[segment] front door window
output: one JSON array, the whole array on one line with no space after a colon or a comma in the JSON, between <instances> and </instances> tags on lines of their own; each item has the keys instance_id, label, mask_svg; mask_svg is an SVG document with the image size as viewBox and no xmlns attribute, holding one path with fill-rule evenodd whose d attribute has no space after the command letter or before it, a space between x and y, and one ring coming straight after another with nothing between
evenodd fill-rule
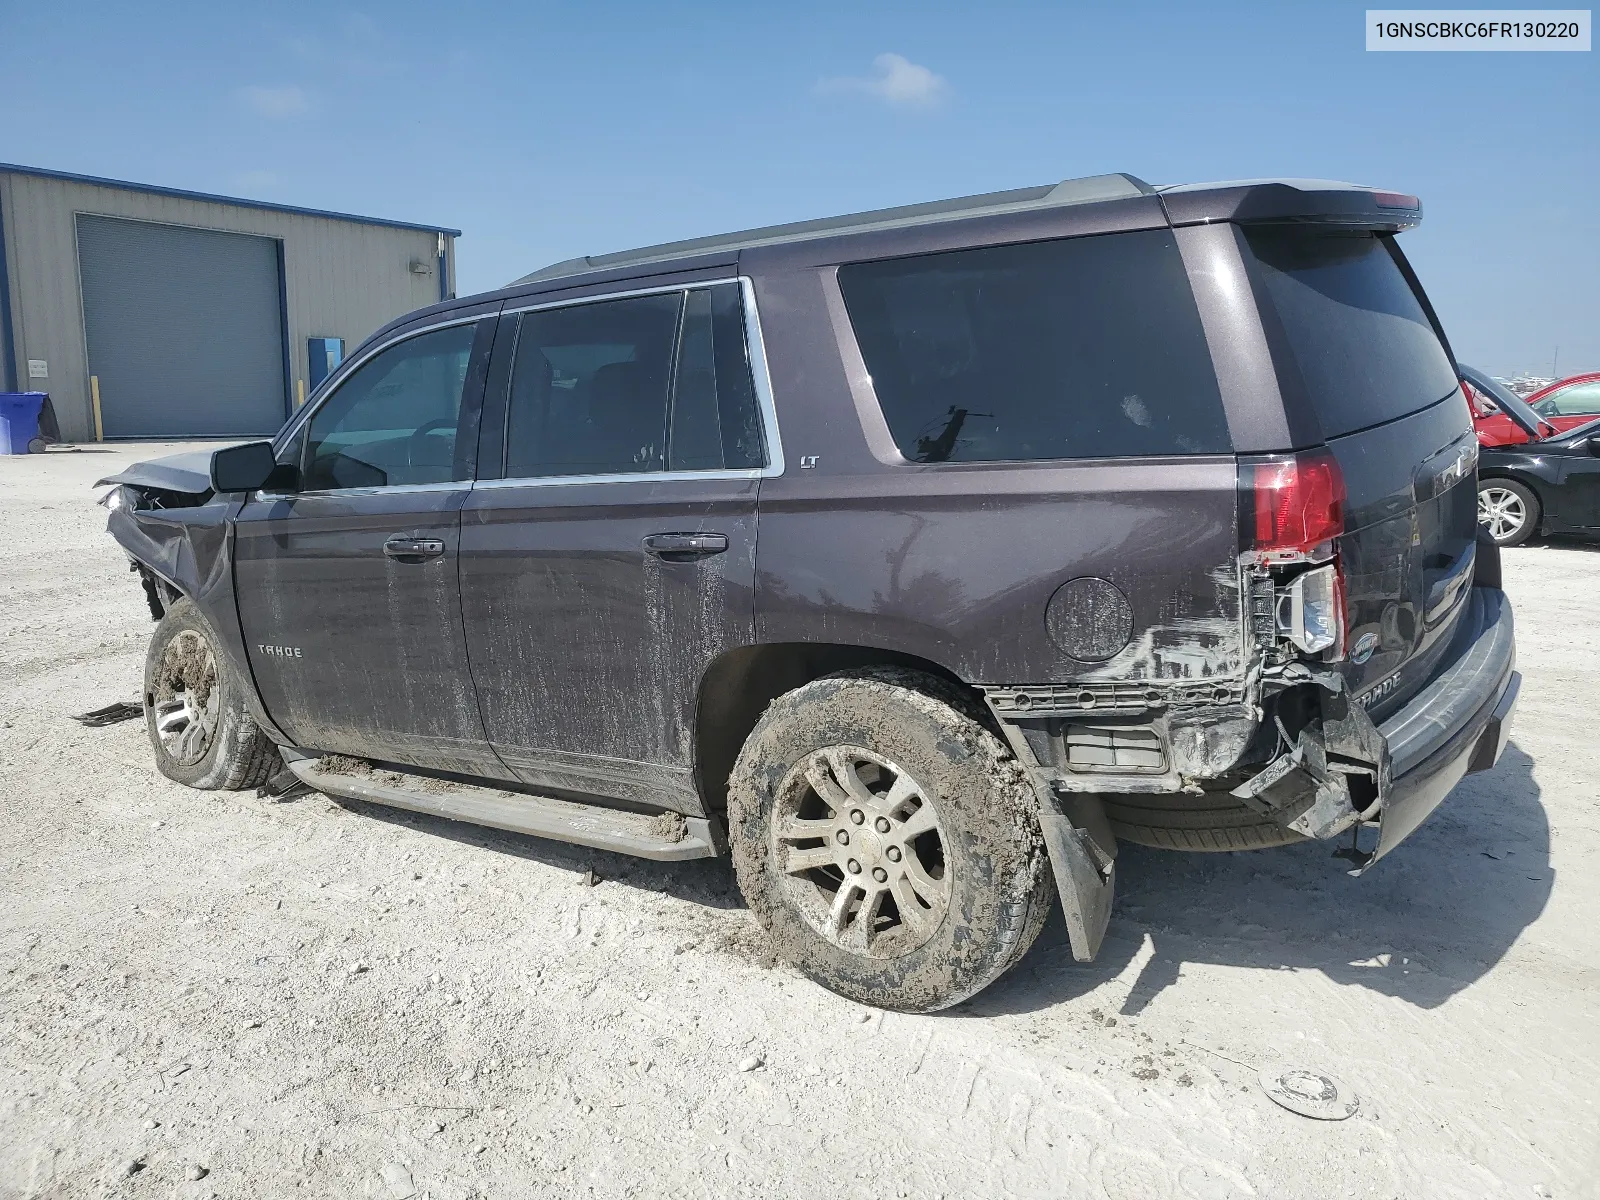
<instances>
[{"instance_id":1,"label":"front door window","mask_svg":"<svg viewBox=\"0 0 1600 1200\"><path fill-rule=\"evenodd\" d=\"M444 483L465 479L465 464L456 444L462 396L476 325L469 323L429 331L390 346L362 365L336 388L310 420L300 490L307 491Z\"/></svg>"}]
</instances>

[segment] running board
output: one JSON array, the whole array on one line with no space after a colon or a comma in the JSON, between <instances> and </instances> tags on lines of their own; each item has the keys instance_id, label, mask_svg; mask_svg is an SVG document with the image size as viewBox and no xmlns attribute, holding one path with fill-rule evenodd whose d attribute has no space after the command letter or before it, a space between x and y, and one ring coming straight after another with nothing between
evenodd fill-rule
<instances>
[{"instance_id":1,"label":"running board","mask_svg":"<svg viewBox=\"0 0 1600 1200\"><path fill-rule=\"evenodd\" d=\"M582 804L550 797L509 792L373 767L354 759L361 773L319 770L323 758L284 747L283 760L298 778L318 792L657 861L674 861L717 856L717 845L710 820L671 813L652 815Z\"/></svg>"}]
</instances>

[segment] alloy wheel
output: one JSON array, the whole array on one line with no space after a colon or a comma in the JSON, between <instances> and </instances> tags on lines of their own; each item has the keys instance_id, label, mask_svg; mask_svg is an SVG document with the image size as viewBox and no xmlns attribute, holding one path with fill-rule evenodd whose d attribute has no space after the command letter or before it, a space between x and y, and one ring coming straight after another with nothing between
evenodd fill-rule
<instances>
[{"instance_id":1,"label":"alloy wheel","mask_svg":"<svg viewBox=\"0 0 1600 1200\"><path fill-rule=\"evenodd\" d=\"M815 932L840 949L869 958L896 957L920 947L935 933L950 907L951 886L944 836L932 798L918 782L887 759L859 747L833 746L812 753L790 774L772 811L772 849L787 897Z\"/></svg>"},{"instance_id":2,"label":"alloy wheel","mask_svg":"<svg viewBox=\"0 0 1600 1200\"><path fill-rule=\"evenodd\" d=\"M216 739L221 709L216 658L206 640L193 630L182 630L166 647L151 699L156 731L165 752L181 766L191 766L202 760Z\"/></svg>"},{"instance_id":3,"label":"alloy wheel","mask_svg":"<svg viewBox=\"0 0 1600 1200\"><path fill-rule=\"evenodd\" d=\"M1495 542L1503 542L1515 536L1524 526L1528 518L1527 509L1521 497L1507 488L1487 486L1480 489L1478 496L1478 522L1487 527Z\"/></svg>"}]
</instances>

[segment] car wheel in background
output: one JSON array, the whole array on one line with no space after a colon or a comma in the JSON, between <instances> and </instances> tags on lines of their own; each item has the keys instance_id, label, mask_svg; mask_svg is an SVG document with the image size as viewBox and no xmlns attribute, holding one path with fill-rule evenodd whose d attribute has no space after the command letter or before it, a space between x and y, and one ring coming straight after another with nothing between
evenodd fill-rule
<instances>
[{"instance_id":1,"label":"car wheel in background","mask_svg":"<svg viewBox=\"0 0 1600 1200\"><path fill-rule=\"evenodd\" d=\"M918 672L886 667L824 677L775 700L747 741L729 780L729 829L733 860L742 892L781 955L822 986L861 1002L899 1011L924 1012L945 1008L977 993L1019 960L1038 935L1051 905L1053 888L1031 783L1007 748L977 721L948 683Z\"/></svg>"},{"instance_id":2,"label":"car wheel in background","mask_svg":"<svg viewBox=\"0 0 1600 1200\"><path fill-rule=\"evenodd\" d=\"M1493 478L1480 481L1478 496L1478 519L1499 546L1517 546L1528 540L1537 528L1540 506L1537 497L1525 485L1510 479Z\"/></svg>"}]
</instances>

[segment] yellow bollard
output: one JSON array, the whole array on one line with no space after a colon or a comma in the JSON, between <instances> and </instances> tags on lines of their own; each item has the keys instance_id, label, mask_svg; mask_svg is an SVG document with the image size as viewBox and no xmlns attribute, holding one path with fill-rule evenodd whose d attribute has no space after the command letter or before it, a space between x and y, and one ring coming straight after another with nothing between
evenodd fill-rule
<instances>
[{"instance_id":1,"label":"yellow bollard","mask_svg":"<svg viewBox=\"0 0 1600 1200\"><path fill-rule=\"evenodd\" d=\"M90 381L95 437L95 441L100 442L104 441L101 401L98 376L91 375Z\"/></svg>"},{"instance_id":2,"label":"yellow bollard","mask_svg":"<svg viewBox=\"0 0 1600 1200\"><path fill-rule=\"evenodd\" d=\"M295 408L298 408L304 405L306 398L305 383L304 379L296 379L297 391L297 396Z\"/></svg>"}]
</instances>

